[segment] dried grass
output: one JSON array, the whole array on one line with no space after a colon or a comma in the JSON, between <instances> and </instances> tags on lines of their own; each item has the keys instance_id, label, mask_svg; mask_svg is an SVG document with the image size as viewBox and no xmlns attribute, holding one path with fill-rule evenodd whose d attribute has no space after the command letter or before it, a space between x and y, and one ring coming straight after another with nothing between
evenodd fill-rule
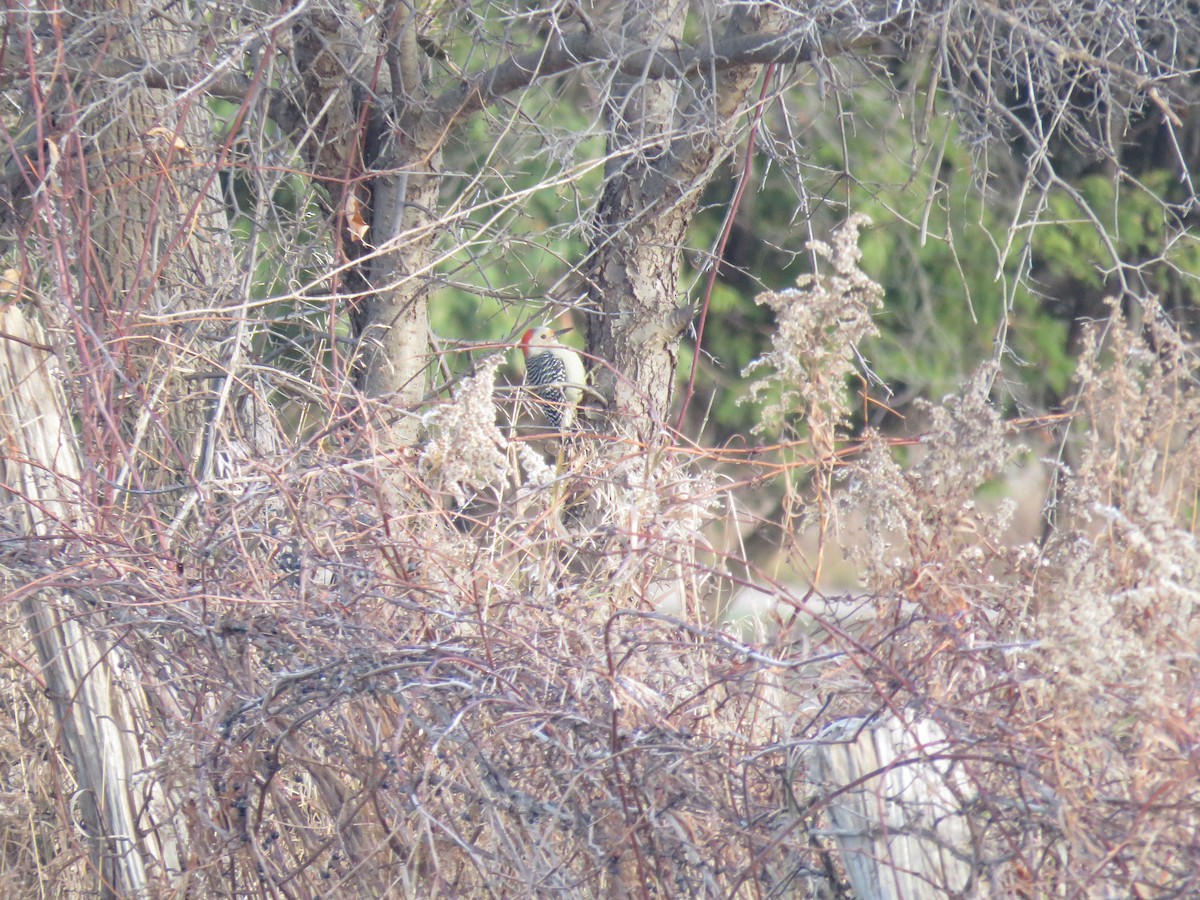
<instances>
[{"instance_id":1,"label":"dried grass","mask_svg":"<svg viewBox=\"0 0 1200 900\"><path fill-rule=\"evenodd\" d=\"M486 363L430 421L430 440L419 453L384 456L328 436L288 454L240 460L237 481L205 492L194 527L182 530L172 558L123 540L122 509L98 510L99 526L50 560L44 547L13 533L0 548L10 602L37 588L71 596L98 641L123 647L135 666L122 677L147 693L145 781L166 785L169 806L143 818L144 841L175 823L183 840L186 890L196 896L846 896L846 875L831 817L842 791L812 774L812 751L850 715L933 723L945 742L899 763L951 762L971 838L956 851L971 870L970 894L1179 897L1196 891L1197 811L1198 558L1194 516L1199 459L1194 349L1147 300L1147 327L1136 329L1117 314L1093 335L1063 446L1054 525L1040 544L1012 539L1009 507L980 503L980 494L1024 450L992 401L994 372L985 368L957 396L928 408L929 427L917 450L875 435L847 449L836 391L866 318L820 318L827 382L795 382L815 331L783 333L771 357L784 417L823 411L810 435L811 455L775 469L853 552L870 611L849 630L818 613L824 629L805 634L785 615L748 639L708 619L713 594L732 585L733 558L716 554L706 535L733 516L713 455L578 436L554 464L527 438L495 428L495 363ZM21 895L66 896L90 881L70 805L72 789L14 602L8 603L0 730L0 883ZM797 311L819 294L868 309L873 289L836 264L837 281L816 281L786 300ZM782 610L819 609L812 597L777 588ZM380 503L384 483L412 502L398 509ZM165 893L171 873L153 873Z\"/></svg>"}]
</instances>

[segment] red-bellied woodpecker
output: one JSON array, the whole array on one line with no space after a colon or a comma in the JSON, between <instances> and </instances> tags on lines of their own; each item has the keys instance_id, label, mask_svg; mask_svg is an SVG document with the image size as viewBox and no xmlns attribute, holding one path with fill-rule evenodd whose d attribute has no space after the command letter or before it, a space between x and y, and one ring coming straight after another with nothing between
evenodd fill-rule
<instances>
[{"instance_id":1,"label":"red-bellied woodpecker","mask_svg":"<svg viewBox=\"0 0 1200 900\"><path fill-rule=\"evenodd\" d=\"M554 329L544 326L528 329L519 343L525 358L525 383L540 400L547 424L552 428L561 431L570 430L576 420L577 410L586 386L586 373L582 359L577 352L561 344Z\"/></svg>"}]
</instances>

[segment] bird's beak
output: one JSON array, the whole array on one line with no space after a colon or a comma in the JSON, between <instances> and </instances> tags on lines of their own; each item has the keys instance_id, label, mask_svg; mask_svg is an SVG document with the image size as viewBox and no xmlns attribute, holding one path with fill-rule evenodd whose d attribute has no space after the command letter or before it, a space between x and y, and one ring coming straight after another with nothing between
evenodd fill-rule
<instances>
[{"instance_id":1,"label":"bird's beak","mask_svg":"<svg viewBox=\"0 0 1200 900\"><path fill-rule=\"evenodd\" d=\"M556 338L574 330L571 326L568 326L563 328L558 329L553 332Z\"/></svg>"}]
</instances>

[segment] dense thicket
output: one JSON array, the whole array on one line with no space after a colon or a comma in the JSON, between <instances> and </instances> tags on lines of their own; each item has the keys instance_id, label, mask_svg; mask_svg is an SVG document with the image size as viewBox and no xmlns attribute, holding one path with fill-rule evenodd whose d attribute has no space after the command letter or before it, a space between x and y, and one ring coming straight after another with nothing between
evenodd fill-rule
<instances>
[{"instance_id":1,"label":"dense thicket","mask_svg":"<svg viewBox=\"0 0 1200 900\"><path fill-rule=\"evenodd\" d=\"M7 652L0 731L0 882L20 893L323 896L683 896L1188 895L1196 879L1197 469L1195 191L1199 14L1189 3L680 3L174 3L90 1L53 9L9 4L0 51L3 132L0 417L6 511L0 550ZM593 373L582 434L548 436L529 413L506 351L526 326L571 325Z\"/></svg>"}]
</instances>

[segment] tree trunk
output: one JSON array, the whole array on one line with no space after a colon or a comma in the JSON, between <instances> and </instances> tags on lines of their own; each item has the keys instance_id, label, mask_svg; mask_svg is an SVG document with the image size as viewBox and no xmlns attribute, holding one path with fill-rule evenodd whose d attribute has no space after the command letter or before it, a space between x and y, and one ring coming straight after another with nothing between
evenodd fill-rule
<instances>
[{"instance_id":1,"label":"tree trunk","mask_svg":"<svg viewBox=\"0 0 1200 900\"><path fill-rule=\"evenodd\" d=\"M345 277L360 342L357 381L365 396L376 403L373 419L378 447L387 451L414 443L419 419L410 413L426 398L428 377L428 287L435 240L444 124L429 126L422 117L430 99L413 7L397 3L379 35L361 25L340 0L324 0L298 25L298 58L305 71L306 103L313 126L309 133L333 136L319 145L309 142L308 153L316 174L330 182L341 221L340 242L352 266ZM350 177L362 173L361 186ZM379 107L389 97L392 108ZM346 213L353 206L356 222Z\"/></svg>"},{"instance_id":2,"label":"tree trunk","mask_svg":"<svg viewBox=\"0 0 1200 900\"><path fill-rule=\"evenodd\" d=\"M233 403L229 394L240 377L248 345L246 304L250 286L234 256L218 175L224 152L213 144L213 125L205 97L198 92L148 87L136 77L117 82L89 81L80 92L73 158L82 176L61 220L59 237L80 262L78 271L69 262L56 270L57 294L67 303L46 308L52 326L81 342L80 359L79 375L86 383L80 395L98 400L81 432L87 459L122 459L113 501L115 506L127 505L132 491L142 491L148 522L174 522L155 536L160 545L183 522L197 495L190 488L209 478L217 454L236 442L244 454L262 454L277 448L269 418L258 413L259 398L250 395L248 404ZM115 38L107 51L113 56L139 59L148 52L160 60L196 58L208 27L205 8L169 3L158 9L119 3L93 5L91 12L109 21ZM238 408L249 411L241 420L233 414Z\"/></svg>"},{"instance_id":3,"label":"tree trunk","mask_svg":"<svg viewBox=\"0 0 1200 900\"><path fill-rule=\"evenodd\" d=\"M932 896L964 896L972 886L974 865L981 857L965 812L973 803L971 786L962 768L946 756L950 744L944 731L931 719L918 719L909 725L891 716L879 720L845 719L829 727L812 751L814 778L832 799L828 806L835 840L856 896L892 900Z\"/></svg>"},{"instance_id":4,"label":"tree trunk","mask_svg":"<svg viewBox=\"0 0 1200 900\"><path fill-rule=\"evenodd\" d=\"M27 343L9 342L3 368L5 429L16 471L7 483L19 485L27 532L53 542L106 527L131 546L168 548L171 534L187 520L200 483L210 474L219 440L235 435L250 442L246 452L270 450L259 440L272 431L240 426L230 394L247 346L244 303L248 287L233 256L217 175L222 153L214 148L209 110L202 93L146 86L145 73L116 79L86 78L57 82L41 114L56 126L53 162L32 199L34 222L47 253L34 259L33 284L47 288L40 304L64 370L56 378L45 350L47 340L16 306L6 310L5 335L27 335ZM107 637L115 612L93 598L47 587L24 596L30 632L70 759L101 895L142 895L180 872L178 845L186 826L171 816L156 822L148 806L134 800L131 779L148 766L137 736L149 734L144 692L133 678L137 669ZM104 24L108 53L118 57L174 60L194 57L207 32L209 11L174 2L158 9L142 5L94 3L80 7L76 27ZM163 787L151 781L137 791L159 810ZM12 569L8 577L27 582L38 576ZM63 397L64 382L72 387L73 406Z\"/></svg>"},{"instance_id":5,"label":"tree trunk","mask_svg":"<svg viewBox=\"0 0 1200 900\"><path fill-rule=\"evenodd\" d=\"M602 363L594 377L595 385L621 419L631 415L643 423L660 423L667 417L679 338L691 320L691 308L678 297L685 238L705 185L728 154L740 126L739 113L757 76L757 67L747 66L685 79L616 80L608 108L610 120L609 157L605 188L596 213L597 231L588 268L590 298L604 314L589 332L589 352ZM669 47L681 42L686 6L670 0L630 1L623 30L626 52L638 51L648 35L655 46ZM765 31L775 13L755 7L740 8L725 25L725 38Z\"/></svg>"},{"instance_id":6,"label":"tree trunk","mask_svg":"<svg viewBox=\"0 0 1200 900\"><path fill-rule=\"evenodd\" d=\"M428 275L433 262L441 157L436 143L431 143L423 161L409 153L393 163L396 170L375 178L373 225L386 246L372 258L368 277L373 289L365 308L362 336L364 345L364 390L367 396L384 402L392 411L380 421L385 450L411 445L417 438L419 418L411 413L425 400L428 389Z\"/></svg>"},{"instance_id":7,"label":"tree trunk","mask_svg":"<svg viewBox=\"0 0 1200 900\"><path fill-rule=\"evenodd\" d=\"M66 752L72 764L78 802L89 840L88 848L101 897L133 896L147 890L150 864L156 863L158 878L180 870L174 830L169 824L147 837L151 819L135 802L131 784L133 775L147 766L139 744L138 688L122 683L119 673L133 671L119 646L102 647L86 626L87 605L78 598L50 588L28 593L22 603L47 692L61 728ZM58 545L66 532L87 529L86 517L79 501L81 465L55 358L45 349L45 334L15 306L8 306L2 316L4 354L0 361L0 433L6 446L4 483L17 491L11 500L18 505L27 533L47 539L49 548ZM17 571L6 565L0 571L9 593L49 571Z\"/></svg>"}]
</instances>

